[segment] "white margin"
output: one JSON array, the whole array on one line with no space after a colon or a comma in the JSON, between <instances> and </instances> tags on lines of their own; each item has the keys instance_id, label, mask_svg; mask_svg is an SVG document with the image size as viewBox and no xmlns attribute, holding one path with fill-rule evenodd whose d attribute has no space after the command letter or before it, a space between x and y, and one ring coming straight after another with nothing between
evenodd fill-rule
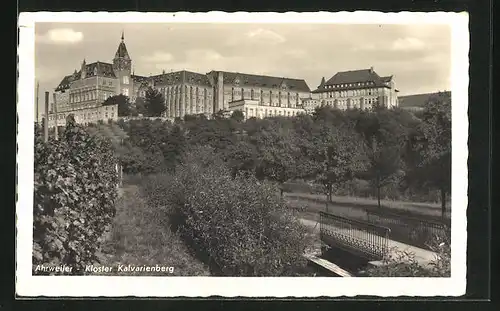
<instances>
[{"instance_id":1,"label":"white margin","mask_svg":"<svg viewBox=\"0 0 500 311\"><path fill-rule=\"evenodd\" d=\"M465 294L466 282L466 244L467 240L466 223L467 196L468 120L467 116L468 100L468 70L469 34L467 13L427 12L410 12L388 13L358 11L354 12L278 13L226 13L222 12L194 13L183 12L166 13L50 12L21 13L19 19L19 41L18 50L19 60L18 101L17 105L18 119L18 201L16 207L16 293L21 296L38 296L61 297L67 296L86 297L104 296L111 297L129 296L144 297L204 297L213 296L236 297L330 297L368 295L391 297L403 295L412 296L459 296ZM452 152L452 258L450 278L327 278L323 277L307 278L266 277L258 278L228 277L141 277L87 276L31 276L34 166L33 159L35 81L34 50L35 37L34 25L40 22L155 23L330 23L363 24L446 24L452 27Z\"/></svg>"}]
</instances>

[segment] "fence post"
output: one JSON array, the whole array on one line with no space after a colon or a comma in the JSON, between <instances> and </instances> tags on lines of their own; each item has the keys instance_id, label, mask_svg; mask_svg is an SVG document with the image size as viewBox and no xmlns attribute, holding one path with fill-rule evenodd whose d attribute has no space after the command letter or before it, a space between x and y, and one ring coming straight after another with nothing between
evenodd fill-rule
<instances>
[{"instance_id":1,"label":"fence post","mask_svg":"<svg viewBox=\"0 0 500 311\"><path fill-rule=\"evenodd\" d=\"M45 108L44 133L44 141L47 142L48 140L48 124L49 120L48 116L49 104L49 92L46 91L45 94Z\"/></svg>"}]
</instances>

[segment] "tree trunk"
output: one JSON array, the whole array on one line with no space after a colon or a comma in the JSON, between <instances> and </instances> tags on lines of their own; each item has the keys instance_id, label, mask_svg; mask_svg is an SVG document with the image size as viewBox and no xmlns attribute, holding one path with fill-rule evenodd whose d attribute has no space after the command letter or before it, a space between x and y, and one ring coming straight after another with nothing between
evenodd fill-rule
<instances>
[{"instance_id":1,"label":"tree trunk","mask_svg":"<svg viewBox=\"0 0 500 311\"><path fill-rule=\"evenodd\" d=\"M282 199L283 197L283 193L284 191L282 187L280 189L280 195Z\"/></svg>"},{"instance_id":2,"label":"tree trunk","mask_svg":"<svg viewBox=\"0 0 500 311\"><path fill-rule=\"evenodd\" d=\"M328 201L331 202L332 202L332 187L333 187L330 183L329 188L329 196Z\"/></svg>"},{"instance_id":3,"label":"tree trunk","mask_svg":"<svg viewBox=\"0 0 500 311\"><path fill-rule=\"evenodd\" d=\"M380 193L380 185L378 185L377 188L377 196L378 206L379 210L381 208L380 197L381 196Z\"/></svg>"},{"instance_id":4,"label":"tree trunk","mask_svg":"<svg viewBox=\"0 0 500 311\"><path fill-rule=\"evenodd\" d=\"M380 177L381 176L377 175L377 205L379 209L380 207Z\"/></svg>"},{"instance_id":5,"label":"tree trunk","mask_svg":"<svg viewBox=\"0 0 500 311\"><path fill-rule=\"evenodd\" d=\"M442 219L444 220L446 216L446 193L444 189L441 189L441 205Z\"/></svg>"},{"instance_id":6,"label":"tree trunk","mask_svg":"<svg viewBox=\"0 0 500 311\"><path fill-rule=\"evenodd\" d=\"M328 214L329 206L329 185L327 185L326 194L325 206L325 210Z\"/></svg>"}]
</instances>

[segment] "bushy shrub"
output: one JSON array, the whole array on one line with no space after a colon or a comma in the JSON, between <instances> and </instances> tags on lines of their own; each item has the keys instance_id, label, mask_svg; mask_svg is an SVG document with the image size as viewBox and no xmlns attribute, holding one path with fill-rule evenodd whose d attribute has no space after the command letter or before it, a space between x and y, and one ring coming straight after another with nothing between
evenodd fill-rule
<instances>
[{"instance_id":1,"label":"bushy shrub","mask_svg":"<svg viewBox=\"0 0 500 311\"><path fill-rule=\"evenodd\" d=\"M184 239L210 266L213 274L218 275L243 276L269 276L296 275L303 272L306 262L302 256L307 243L305 229L293 216L280 198L276 196L277 189L266 183L259 183L254 176L246 177L239 175L233 178L230 171L220 159L210 148L199 148L187 154L184 159L184 164L178 167L173 180L167 182L168 188L167 204L171 205L181 217L180 222L180 229Z\"/></svg>"},{"instance_id":2,"label":"bushy shrub","mask_svg":"<svg viewBox=\"0 0 500 311\"><path fill-rule=\"evenodd\" d=\"M396 250L394 251L382 261L382 265L374 267L370 267L365 274L372 277L451 277L451 250L449 237L442 236L440 237L434 237L429 243L432 250L436 253L436 257L425 267L418 263L415 257L415 254L409 251L404 251Z\"/></svg>"},{"instance_id":3,"label":"bushy shrub","mask_svg":"<svg viewBox=\"0 0 500 311\"><path fill-rule=\"evenodd\" d=\"M118 176L115 170L116 159L113 154L110 142L104 139L90 136L82 127L76 124L71 115L68 119L64 133L59 140L49 140L46 144L38 134L35 140L34 165L34 224L33 265L44 264L66 264L74 267L72 273L77 274L82 273L84 266L97 261L95 253L99 249L103 232L110 224L115 211L114 203L117 197L117 188Z\"/></svg>"},{"instance_id":4,"label":"bushy shrub","mask_svg":"<svg viewBox=\"0 0 500 311\"><path fill-rule=\"evenodd\" d=\"M338 186L335 192L335 195L342 196L369 197L371 193L371 189L368 181L360 179L355 178L348 181Z\"/></svg>"}]
</instances>

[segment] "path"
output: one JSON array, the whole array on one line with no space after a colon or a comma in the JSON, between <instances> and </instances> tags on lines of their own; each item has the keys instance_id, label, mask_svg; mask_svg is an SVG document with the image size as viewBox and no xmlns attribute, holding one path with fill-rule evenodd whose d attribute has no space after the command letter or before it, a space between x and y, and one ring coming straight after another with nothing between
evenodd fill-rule
<instances>
[{"instance_id":1,"label":"path","mask_svg":"<svg viewBox=\"0 0 500 311\"><path fill-rule=\"evenodd\" d=\"M425 266L427 265L436 258L436 253L428 250L423 249L396 241L389 239L388 242L388 247L391 255L396 255L396 251L404 252L404 251L413 253L415 255L415 259L420 265ZM313 233L319 235L320 230L320 226L319 222L300 218L300 222L305 226L312 230ZM362 235L366 234L361 231L353 229L349 229L349 235L355 234L355 231L359 231L359 235ZM348 231L345 229L341 229L332 225L328 225L332 230L339 231L343 230Z\"/></svg>"},{"instance_id":2,"label":"path","mask_svg":"<svg viewBox=\"0 0 500 311\"><path fill-rule=\"evenodd\" d=\"M402 201L393 201L381 200L382 207L378 209L376 200L366 198L346 197L333 197L329 205L330 210L335 210L335 214L351 218L360 218L369 210L387 211L393 213L399 213L406 215L426 219L441 220L441 212L440 205L431 203L406 202ZM298 208L307 206L307 211L325 211L325 197L321 195L298 193L285 193L284 195L287 202L291 207ZM446 216L449 220L450 216L451 206L447 204L447 211Z\"/></svg>"}]
</instances>

